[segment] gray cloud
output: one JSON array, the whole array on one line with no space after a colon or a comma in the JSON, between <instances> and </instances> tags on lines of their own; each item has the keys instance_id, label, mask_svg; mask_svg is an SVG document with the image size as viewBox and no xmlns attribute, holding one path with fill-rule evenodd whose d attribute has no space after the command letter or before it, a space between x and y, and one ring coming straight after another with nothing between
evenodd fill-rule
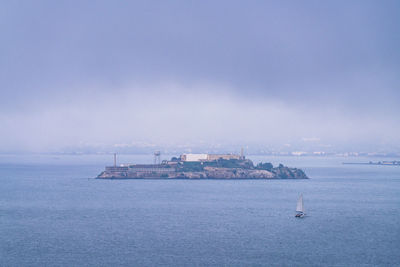
<instances>
[{"instance_id":1,"label":"gray cloud","mask_svg":"<svg viewBox=\"0 0 400 267\"><path fill-rule=\"evenodd\" d=\"M207 143L227 141L235 143L301 143L304 138L319 138L321 143L339 145L361 143L360 147L387 145L400 146L398 120L400 96L399 87L400 38L399 19L400 4L396 1L342 1L321 2L315 1L274 3L261 1L252 1L245 4L239 1L197 2L186 1L113 3L109 1L82 1L78 3L67 1L11 1L3 3L0 16L0 68L1 96L0 103L1 145L9 150L15 148L37 151L89 142L98 143L114 143L144 140L158 144L203 141Z\"/></svg>"}]
</instances>

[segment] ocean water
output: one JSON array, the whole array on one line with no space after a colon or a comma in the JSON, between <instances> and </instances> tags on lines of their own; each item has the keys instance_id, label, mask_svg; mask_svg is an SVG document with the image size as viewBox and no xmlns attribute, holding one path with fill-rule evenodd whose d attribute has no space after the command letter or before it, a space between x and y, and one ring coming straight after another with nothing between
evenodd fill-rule
<instances>
[{"instance_id":1,"label":"ocean water","mask_svg":"<svg viewBox=\"0 0 400 267\"><path fill-rule=\"evenodd\" d=\"M256 161L268 161L303 168L311 179L307 180L143 180L100 180L92 179L113 159L108 156L9 156L2 155L0 161L0 266L400 266L400 166L341 165L343 161L365 161L382 159L339 158L317 157L275 158L258 156L248 157ZM294 218L296 201L303 192L307 217L300 219ZM151 156L122 155L120 160L126 162L151 162Z\"/></svg>"}]
</instances>

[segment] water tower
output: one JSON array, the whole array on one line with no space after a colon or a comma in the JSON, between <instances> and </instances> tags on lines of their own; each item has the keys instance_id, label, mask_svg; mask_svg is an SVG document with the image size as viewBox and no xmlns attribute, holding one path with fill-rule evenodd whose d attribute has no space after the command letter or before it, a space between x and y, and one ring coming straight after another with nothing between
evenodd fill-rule
<instances>
[{"instance_id":1,"label":"water tower","mask_svg":"<svg viewBox=\"0 0 400 267\"><path fill-rule=\"evenodd\" d=\"M159 151L155 151L154 154L154 164L160 164L161 162L161 156L160 158L161 152Z\"/></svg>"}]
</instances>

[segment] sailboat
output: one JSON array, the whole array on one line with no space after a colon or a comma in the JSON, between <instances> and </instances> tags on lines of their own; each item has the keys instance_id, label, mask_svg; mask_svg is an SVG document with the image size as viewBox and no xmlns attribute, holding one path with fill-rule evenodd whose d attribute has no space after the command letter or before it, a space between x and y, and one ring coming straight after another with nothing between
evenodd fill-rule
<instances>
[{"instance_id":1,"label":"sailboat","mask_svg":"<svg viewBox=\"0 0 400 267\"><path fill-rule=\"evenodd\" d=\"M296 213L295 217L303 217L305 216L305 212L303 200L303 195L301 194L297 202Z\"/></svg>"}]
</instances>

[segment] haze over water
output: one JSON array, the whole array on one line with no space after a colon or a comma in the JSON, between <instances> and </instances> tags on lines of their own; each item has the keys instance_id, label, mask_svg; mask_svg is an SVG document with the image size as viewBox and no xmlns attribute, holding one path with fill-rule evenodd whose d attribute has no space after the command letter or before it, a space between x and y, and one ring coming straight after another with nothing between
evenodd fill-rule
<instances>
[{"instance_id":1,"label":"haze over water","mask_svg":"<svg viewBox=\"0 0 400 267\"><path fill-rule=\"evenodd\" d=\"M4 0L0 7L0 266L394 266L400 263L400 166L342 165L344 161L362 162L400 160L400 0L303 1L96 1ZM111 153L118 152L118 163L152 163L152 152L160 150L164 160L185 153L239 153L242 147L250 159L304 169L310 180L100 180L93 179L112 161ZM307 216L300 220L294 218L296 201L302 193ZM305 157L276 157L283 155L309 155ZM337 155L359 155L352 158Z\"/></svg>"},{"instance_id":2,"label":"haze over water","mask_svg":"<svg viewBox=\"0 0 400 267\"><path fill-rule=\"evenodd\" d=\"M135 153L143 147L172 148L207 150L222 148L220 152L239 151L242 145L270 150L342 151L400 153L399 125L400 101L399 85L400 61L400 2L395 0L378 1L370 0L336 1L254 1L247 3L240 1L127 1L116 3L112 1L40 1L4 1L0 10L0 93L0 152L112 152L128 146L130 153Z\"/></svg>"}]
</instances>

